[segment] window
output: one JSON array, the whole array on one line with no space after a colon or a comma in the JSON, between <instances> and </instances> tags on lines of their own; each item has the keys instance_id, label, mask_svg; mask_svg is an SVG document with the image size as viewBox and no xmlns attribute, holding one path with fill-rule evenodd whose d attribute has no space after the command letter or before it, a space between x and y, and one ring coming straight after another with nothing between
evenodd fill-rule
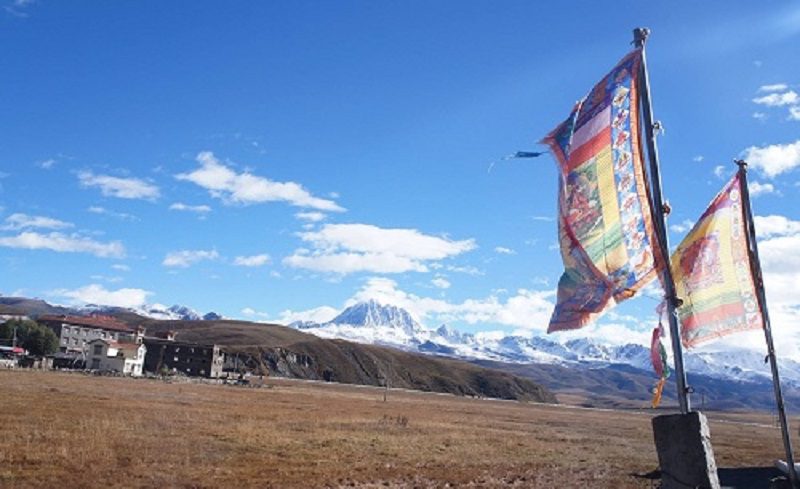
<instances>
[{"instance_id":1,"label":"window","mask_svg":"<svg viewBox=\"0 0 800 489\"><path fill-rule=\"evenodd\" d=\"M174 362L178 362L179 360L179 359L176 355L173 359Z\"/></svg>"},{"instance_id":2,"label":"window","mask_svg":"<svg viewBox=\"0 0 800 489\"><path fill-rule=\"evenodd\" d=\"M102 353L103 346L101 344L97 344L95 345L94 346L94 350L93 354L96 355L101 355Z\"/></svg>"},{"instance_id":3,"label":"window","mask_svg":"<svg viewBox=\"0 0 800 489\"><path fill-rule=\"evenodd\" d=\"M94 358L92 361L91 369L96 370L100 368L100 359Z\"/></svg>"}]
</instances>

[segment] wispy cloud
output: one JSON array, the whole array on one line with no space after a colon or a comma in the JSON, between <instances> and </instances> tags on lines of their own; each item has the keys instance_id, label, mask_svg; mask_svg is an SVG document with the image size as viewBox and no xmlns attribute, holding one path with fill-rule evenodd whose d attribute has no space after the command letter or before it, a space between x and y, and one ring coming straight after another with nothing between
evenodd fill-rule
<instances>
[{"instance_id":1,"label":"wispy cloud","mask_svg":"<svg viewBox=\"0 0 800 489\"><path fill-rule=\"evenodd\" d=\"M13 0L4 5L3 7L6 12L17 17L27 17L30 15L27 11L28 7L35 3L35 0Z\"/></svg>"},{"instance_id":2,"label":"wispy cloud","mask_svg":"<svg viewBox=\"0 0 800 489\"><path fill-rule=\"evenodd\" d=\"M199 214L205 214L211 212L211 207L207 205L190 205L179 202L177 202L170 205L169 208L171 210L196 213Z\"/></svg>"},{"instance_id":3,"label":"wispy cloud","mask_svg":"<svg viewBox=\"0 0 800 489\"><path fill-rule=\"evenodd\" d=\"M51 229L62 229L75 227L72 223L67 222L52 218L43 216L33 216L21 213L16 213L6 217L4 226L0 226L0 230L16 230L32 228Z\"/></svg>"},{"instance_id":4,"label":"wispy cloud","mask_svg":"<svg viewBox=\"0 0 800 489\"><path fill-rule=\"evenodd\" d=\"M87 211L91 213L100 215L104 215L118 219L123 220L135 221L139 219L135 216L127 213L113 211L100 206L91 206L87 208Z\"/></svg>"},{"instance_id":5,"label":"wispy cloud","mask_svg":"<svg viewBox=\"0 0 800 489\"><path fill-rule=\"evenodd\" d=\"M311 211L309 212L301 212L295 213L295 217L298 219L310 222L319 222L325 220L327 216L323 212Z\"/></svg>"},{"instance_id":6,"label":"wispy cloud","mask_svg":"<svg viewBox=\"0 0 800 489\"><path fill-rule=\"evenodd\" d=\"M300 238L313 246L313 250L299 249L292 255L284 258L283 263L288 266L326 272L345 274L360 272L389 273L401 273L410 271L423 272L429 271L426 262L437 261L469 251L476 247L475 241L471 239L457 241L442 237L427 235L415 229L388 229L366 224L328 224L318 231L299 233Z\"/></svg>"},{"instance_id":7,"label":"wispy cloud","mask_svg":"<svg viewBox=\"0 0 800 489\"><path fill-rule=\"evenodd\" d=\"M685 233L690 230L694 226L694 222L690 220L686 219L680 223L675 224L671 224L669 227L670 230L676 233Z\"/></svg>"},{"instance_id":8,"label":"wispy cloud","mask_svg":"<svg viewBox=\"0 0 800 489\"><path fill-rule=\"evenodd\" d=\"M260 255L244 256L239 256L235 257L234 261L234 265L238 266L251 267L260 267L265 265L270 262L270 256L267 254L258 254Z\"/></svg>"},{"instance_id":9,"label":"wispy cloud","mask_svg":"<svg viewBox=\"0 0 800 489\"><path fill-rule=\"evenodd\" d=\"M757 181L753 181L748 184L749 195L755 197L766 194L771 194L776 192L773 184L769 183L761 183Z\"/></svg>"},{"instance_id":10,"label":"wispy cloud","mask_svg":"<svg viewBox=\"0 0 800 489\"><path fill-rule=\"evenodd\" d=\"M53 158L49 158L44 160L38 161L37 160L36 165L40 168L48 170L54 167L57 162L57 160Z\"/></svg>"},{"instance_id":11,"label":"wispy cloud","mask_svg":"<svg viewBox=\"0 0 800 489\"><path fill-rule=\"evenodd\" d=\"M227 202L246 204L270 202L285 202L295 206L315 209L325 211L341 212L346 210L332 200L315 197L300 184L293 182L278 182L246 172L238 173L229 167L223 164L209 151L205 151L198 154L196 159L201 167L191 172L176 175L177 180L188 181L206 189L215 197Z\"/></svg>"},{"instance_id":12,"label":"wispy cloud","mask_svg":"<svg viewBox=\"0 0 800 489\"><path fill-rule=\"evenodd\" d=\"M510 248L505 247L501 246L498 246L494 248L495 253L509 255L515 255L516 251Z\"/></svg>"},{"instance_id":13,"label":"wispy cloud","mask_svg":"<svg viewBox=\"0 0 800 489\"><path fill-rule=\"evenodd\" d=\"M105 196L127 199L132 199L155 200L161 195L158 187L141 179L133 178L124 178L105 175L96 175L89 171L79 172L78 176L81 186L86 187L96 187L100 189L102 194Z\"/></svg>"},{"instance_id":14,"label":"wispy cloud","mask_svg":"<svg viewBox=\"0 0 800 489\"><path fill-rule=\"evenodd\" d=\"M168 253L162 262L162 266L171 267L186 268L197 262L207 260L217 260L220 256L216 250L181 250Z\"/></svg>"},{"instance_id":15,"label":"wispy cloud","mask_svg":"<svg viewBox=\"0 0 800 489\"><path fill-rule=\"evenodd\" d=\"M432 285L440 289L447 289L451 287L451 283L446 279L442 277L437 277L433 279L432 278L431 283Z\"/></svg>"},{"instance_id":16,"label":"wispy cloud","mask_svg":"<svg viewBox=\"0 0 800 489\"><path fill-rule=\"evenodd\" d=\"M78 235L67 235L57 232L45 234L30 231L26 231L14 236L0 237L0 246L14 248L36 250L43 249L58 252L86 253L105 258L109 257L116 258L122 258L125 254L125 249L121 242L117 241L103 243Z\"/></svg>"},{"instance_id":17,"label":"wispy cloud","mask_svg":"<svg viewBox=\"0 0 800 489\"><path fill-rule=\"evenodd\" d=\"M757 90L760 92L782 92L788 90L788 85L784 83L778 83L774 84L763 85Z\"/></svg>"}]
</instances>

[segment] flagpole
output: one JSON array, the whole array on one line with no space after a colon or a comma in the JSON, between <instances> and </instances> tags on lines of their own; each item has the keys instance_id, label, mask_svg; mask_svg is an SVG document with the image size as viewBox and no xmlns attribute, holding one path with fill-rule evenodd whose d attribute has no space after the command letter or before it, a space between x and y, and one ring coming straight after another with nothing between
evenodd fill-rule
<instances>
[{"instance_id":1,"label":"flagpole","mask_svg":"<svg viewBox=\"0 0 800 489\"><path fill-rule=\"evenodd\" d=\"M665 206L663 202L659 164L650 96L649 82L645 54L645 44L650 31L645 28L637 28L633 30L635 46L641 49L641 68L639 89L645 129L650 171L651 191L655 230L659 241L659 247L664 263L662 280L665 288L670 333L677 381L678 399L681 413L685 414L691 411L689 392L683 360L683 356L677 316L675 311L679 303L675 290L675 286L669 262L669 248L666 227Z\"/></svg>"},{"instance_id":2,"label":"flagpole","mask_svg":"<svg viewBox=\"0 0 800 489\"><path fill-rule=\"evenodd\" d=\"M751 273L756 289L758 304L763 318L764 330L768 351L768 356L770 363L774 390L788 466L788 475L794 488L799 488L798 475L795 470L793 452L780 381L778 368L767 305L760 260L758 250L747 182L747 162L743 160L735 160L739 167L740 187L747 229L746 235L748 246L748 252L750 256Z\"/></svg>"}]
</instances>

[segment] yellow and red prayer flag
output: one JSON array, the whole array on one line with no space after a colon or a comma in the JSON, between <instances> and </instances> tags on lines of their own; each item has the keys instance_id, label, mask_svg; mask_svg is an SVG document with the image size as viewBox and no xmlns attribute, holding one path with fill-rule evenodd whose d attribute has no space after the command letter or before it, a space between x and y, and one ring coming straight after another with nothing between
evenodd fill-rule
<instances>
[{"instance_id":1,"label":"yellow and red prayer flag","mask_svg":"<svg viewBox=\"0 0 800 489\"><path fill-rule=\"evenodd\" d=\"M671 268L675 283L677 296L684 302L676 309L681 325L681 337L683 345L688 348L736 332L763 328L763 320L752 275L747 237L746 218L742 200L742 177L737 173L712 201L707 209L671 257Z\"/></svg>"}]
</instances>

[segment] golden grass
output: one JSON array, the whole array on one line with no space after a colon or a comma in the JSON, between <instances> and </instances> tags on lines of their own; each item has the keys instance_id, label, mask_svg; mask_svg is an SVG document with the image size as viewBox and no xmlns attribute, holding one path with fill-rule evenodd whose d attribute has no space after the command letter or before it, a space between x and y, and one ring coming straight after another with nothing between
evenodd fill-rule
<instances>
[{"instance_id":1,"label":"golden grass","mask_svg":"<svg viewBox=\"0 0 800 489\"><path fill-rule=\"evenodd\" d=\"M652 482L632 475L657 469L648 413L599 411L408 392L391 391L385 404L381 389L271 379L263 389L201 384L168 384L157 381L97 377L53 372L0 371L0 487L184 487L188 488L223 487L553 487L652 488ZM769 465L780 453L779 435L767 416L745 420L766 422L768 426L735 424L745 416L730 415L727 423L711 423L717 460L720 466Z\"/></svg>"}]
</instances>

